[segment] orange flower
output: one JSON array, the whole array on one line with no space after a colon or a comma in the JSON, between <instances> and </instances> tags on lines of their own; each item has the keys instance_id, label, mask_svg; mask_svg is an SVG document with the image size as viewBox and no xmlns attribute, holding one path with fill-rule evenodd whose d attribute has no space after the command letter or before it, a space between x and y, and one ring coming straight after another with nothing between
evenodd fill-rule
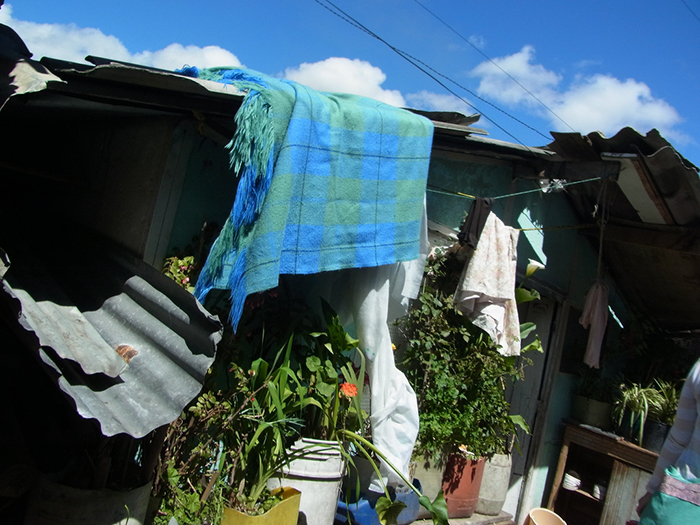
<instances>
[{"instance_id":1,"label":"orange flower","mask_svg":"<svg viewBox=\"0 0 700 525\"><path fill-rule=\"evenodd\" d=\"M349 398L355 397L358 393L357 386L351 383L347 383L340 384L340 393L346 397Z\"/></svg>"}]
</instances>

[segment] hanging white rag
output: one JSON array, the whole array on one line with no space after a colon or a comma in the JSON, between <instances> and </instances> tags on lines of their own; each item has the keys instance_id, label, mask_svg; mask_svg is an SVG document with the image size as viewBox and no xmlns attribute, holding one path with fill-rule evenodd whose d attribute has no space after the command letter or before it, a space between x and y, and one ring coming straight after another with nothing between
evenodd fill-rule
<instances>
[{"instance_id":1,"label":"hanging white rag","mask_svg":"<svg viewBox=\"0 0 700 525\"><path fill-rule=\"evenodd\" d=\"M596 281L587 294L583 313L578 322L586 329L590 328L589 336L583 362L591 368L599 368L599 361L602 343L606 328L608 319L608 286L602 281Z\"/></svg>"},{"instance_id":2,"label":"hanging white rag","mask_svg":"<svg viewBox=\"0 0 700 525\"><path fill-rule=\"evenodd\" d=\"M494 342L499 345L498 352L505 356L520 355L520 328L515 294L518 230L505 225L494 213L490 213L487 219L475 250L462 273L454 298L455 307L474 323L488 333Z\"/></svg>"}]
</instances>

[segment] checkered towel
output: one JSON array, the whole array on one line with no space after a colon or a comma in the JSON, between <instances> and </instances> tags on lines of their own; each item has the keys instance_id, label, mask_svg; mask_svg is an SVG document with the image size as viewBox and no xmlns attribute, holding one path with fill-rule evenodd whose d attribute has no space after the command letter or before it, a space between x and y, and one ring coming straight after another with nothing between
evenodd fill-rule
<instances>
[{"instance_id":1,"label":"checkered towel","mask_svg":"<svg viewBox=\"0 0 700 525\"><path fill-rule=\"evenodd\" d=\"M433 128L431 121L413 113L369 99L352 95L321 93L294 82L270 78L248 70L208 70L202 77L231 83L248 93L236 117L237 131L229 147L232 167L241 175L232 211L203 268L195 292L201 302L212 288L231 290L231 323L236 327L247 295L277 287L279 274L308 274L347 268L376 266L411 260L419 256L420 225L431 149Z\"/></svg>"}]
</instances>

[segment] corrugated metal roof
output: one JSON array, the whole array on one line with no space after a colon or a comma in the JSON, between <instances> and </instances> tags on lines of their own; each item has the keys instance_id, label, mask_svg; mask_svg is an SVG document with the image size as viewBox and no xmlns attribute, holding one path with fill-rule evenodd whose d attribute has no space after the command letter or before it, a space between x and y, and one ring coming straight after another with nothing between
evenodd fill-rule
<instances>
[{"instance_id":1,"label":"corrugated metal roof","mask_svg":"<svg viewBox=\"0 0 700 525\"><path fill-rule=\"evenodd\" d=\"M611 192L607 208L609 215L603 233L603 253L605 264L632 309L661 328L671 331L700 330L700 210L700 180L697 167L684 158L655 129L644 135L631 128L625 128L609 139L597 132L584 136L573 133L553 133L555 141L548 146L566 163L590 162L605 159L608 166L616 157L625 171L624 176L634 178L635 184L619 185L618 191ZM567 195L580 220L585 223L595 221L591 214L599 198L602 181L567 186ZM583 232L590 235L599 235L599 231L594 229Z\"/></svg>"},{"instance_id":2,"label":"corrugated metal roof","mask_svg":"<svg viewBox=\"0 0 700 525\"><path fill-rule=\"evenodd\" d=\"M24 342L48 368L61 390L72 398L81 417L97 419L105 436L126 433L138 438L176 419L183 409L200 391L207 371L214 359L216 346L221 338L222 326L218 319L210 314L186 291L150 266L110 245L88 241L89 237L82 237L79 245L62 243L60 247L41 245L41 251L28 248L8 250L11 265L4 275L0 303L10 323Z\"/></svg>"}]
</instances>

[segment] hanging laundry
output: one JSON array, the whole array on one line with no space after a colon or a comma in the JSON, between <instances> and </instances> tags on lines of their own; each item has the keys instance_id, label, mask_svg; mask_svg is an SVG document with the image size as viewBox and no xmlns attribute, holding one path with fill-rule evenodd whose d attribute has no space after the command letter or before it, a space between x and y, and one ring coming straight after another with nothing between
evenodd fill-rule
<instances>
[{"instance_id":1,"label":"hanging laundry","mask_svg":"<svg viewBox=\"0 0 700 525\"><path fill-rule=\"evenodd\" d=\"M520 355L520 326L514 293L516 275L518 230L507 226L494 214L490 213L487 218L476 248L462 273L454 298L455 307L474 323L488 333L494 342L499 345L498 352L505 356Z\"/></svg>"},{"instance_id":2,"label":"hanging laundry","mask_svg":"<svg viewBox=\"0 0 700 525\"><path fill-rule=\"evenodd\" d=\"M475 250L480 237L487 219L492 209L493 203L493 199L487 198L478 198L473 201L465 221L458 235L459 244L465 244Z\"/></svg>"},{"instance_id":3,"label":"hanging laundry","mask_svg":"<svg viewBox=\"0 0 700 525\"><path fill-rule=\"evenodd\" d=\"M591 368L599 368L599 362L602 343L607 325L608 317L608 297L609 293L607 285L602 281L599 280L592 286L587 295L583 313L578 322L586 329L590 328L589 336L583 362Z\"/></svg>"},{"instance_id":4,"label":"hanging laundry","mask_svg":"<svg viewBox=\"0 0 700 525\"><path fill-rule=\"evenodd\" d=\"M191 68L183 73L233 84L236 88L248 90L243 104L236 116L237 131L230 146L232 166L241 176L231 213L202 270L194 293L201 302L212 288L231 290L232 304L230 322L236 327L247 295L275 287L281 274L311 274L340 269L378 266L416 259L419 255L420 226L434 126L428 119L378 101L352 95L321 93L291 81L276 79L245 69L197 71Z\"/></svg>"},{"instance_id":5,"label":"hanging laundry","mask_svg":"<svg viewBox=\"0 0 700 525\"><path fill-rule=\"evenodd\" d=\"M284 282L289 285L309 304L315 304L320 296L327 300L339 316L343 325L360 340L359 347L365 354L370 384L372 442L404 476L409 479L409 465L419 428L419 418L416 395L404 374L396 367L389 325L407 313L408 300L418 297L430 244L428 240L427 215L424 204L420 238L420 255L416 260L396 264L302 276L284 276ZM379 465L382 480L373 472L369 488L372 492L383 492L382 483L391 486L403 485L403 480L381 459Z\"/></svg>"}]
</instances>

